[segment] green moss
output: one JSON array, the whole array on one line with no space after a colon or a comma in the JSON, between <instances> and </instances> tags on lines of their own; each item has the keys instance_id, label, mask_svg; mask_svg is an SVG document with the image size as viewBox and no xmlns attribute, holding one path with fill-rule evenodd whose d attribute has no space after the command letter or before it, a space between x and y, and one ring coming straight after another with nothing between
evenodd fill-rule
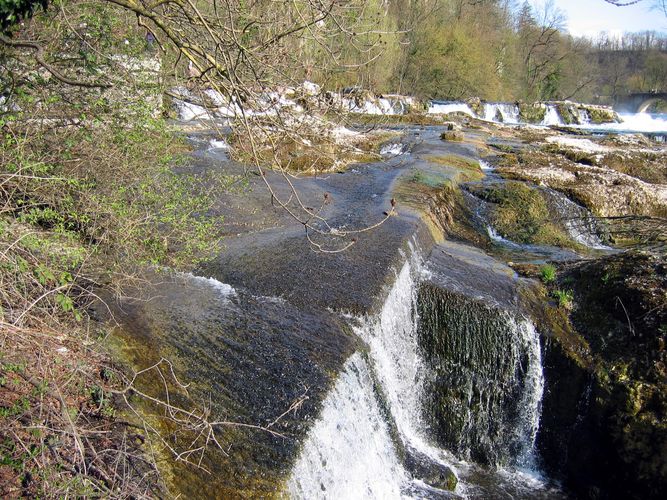
<instances>
[{"instance_id":1,"label":"green moss","mask_svg":"<svg viewBox=\"0 0 667 500\"><path fill-rule=\"evenodd\" d=\"M573 112L573 108L564 103L560 103L556 104L556 109L557 109L562 121L567 125L574 124L578 123L578 119L575 116Z\"/></svg>"},{"instance_id":2,"label":"green moss","mask_svg":"<svg viewBox=\"0 0 667 500\"><path fill-rule=\"evenodd\" d=\"M455 170L455 174L452 180L456 183L474 181L480 180L484 178L484 174L481 170L479 162L462 156L454 155L428 155L424 157L429 162L448 167Z\"/></svg>"},{"instance_id":3,"label":"green moss","mask_svg":"<svg viewBox=\"0 0 667 500\"><path fill-rule=\"evenodd\" d=\"M560 227L550 221L550 216L546 201L538 190L532 189L520 182L510 181L487 191L484 195L488 201L497 204L491 216L494 227L506 238L519 243L553 245L568 248L579 248L579 245L572 241Z\"/></svg>"},{"instance_id":4,"label":"green moss","mask_svg":"<svg viewBox=\"0 0 667 500\"><path fill-rule=\"evenodd\" d=\"M615 122L619 122L618 117L616 113L610 108L597 107L591 107L587 109L589 115L591 123L597 124Z\"/></svg>"},{"instance_id":5,"label":"green moss","mask_svg":"<svg viewBox=\"0 0 667 500\"><path fill-rule=\"evenodd\" d=\"M525 103L519 103L519 113L521 121L529 123L541 123L544 119L546 112L546 107L538 103L529 104Z\"/></svg>"}]
</instances>

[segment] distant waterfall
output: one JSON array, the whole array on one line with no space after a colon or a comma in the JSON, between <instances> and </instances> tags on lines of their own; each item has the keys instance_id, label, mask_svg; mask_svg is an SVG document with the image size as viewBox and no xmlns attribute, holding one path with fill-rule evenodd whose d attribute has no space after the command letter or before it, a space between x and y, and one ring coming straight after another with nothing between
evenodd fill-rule
<instances>
[{"instance_id":1,"label":"distant waterfall","mask_svg":"<svg viewBox=\"0 0 667 500\"><path fill-rule=\"evenodd\" d=\"M519 124L519 108L516 104L506 103L484 103L484 119L487 121L492 121L513 124Z\"/></svg>"},{"instance_id":2,"label":"distant waterfall","mask_svg":"<svg viewBox=\"0 0 667 500\"><path fill-rule=\"evenodd\" d=\"M556 106L549 104L547 104L545 115L541 125L547 126L556 125L563 125L562 121Z\"/></svg>"},{"instance_id":3,"label":"distant waterfall","mask_svg":"<svg viewBox=\"0 0 667 500\"><path fill-rule=\"evenodd\" d=\"M476 117L475 113L472 110L469 105L463 102L437 101L432 101L428 111L430 113L446 114L451 113L457 112L466 114L472 117Z\"/></svg>"}]
</instances>

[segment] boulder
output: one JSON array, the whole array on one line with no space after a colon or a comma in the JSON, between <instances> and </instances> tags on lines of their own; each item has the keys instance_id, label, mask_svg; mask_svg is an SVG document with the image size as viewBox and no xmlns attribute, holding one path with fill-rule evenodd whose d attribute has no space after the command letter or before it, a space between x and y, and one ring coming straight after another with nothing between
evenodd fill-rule
<instances>
[{"instance_id":1,"label":"boulder","mask_svg":"<svg viewBox=\"0 0 667 500\"><path fill-rule=\"evenodd\" d=\"M462 142L464 139L464 133L460 130L451 129L446 131L441 134L441 138L443 141L458 142Z\"/></svg>"}]
</instances>

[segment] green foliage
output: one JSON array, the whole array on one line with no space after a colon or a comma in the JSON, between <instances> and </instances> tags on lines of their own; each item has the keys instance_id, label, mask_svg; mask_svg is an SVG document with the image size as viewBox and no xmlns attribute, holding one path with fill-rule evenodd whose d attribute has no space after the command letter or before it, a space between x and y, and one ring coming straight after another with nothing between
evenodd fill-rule
<instances>
[{"instance_id":1,"label":"green foliage","mask_svg":"<svg viewBox=\"0 0 667 500\"><path fill-rule=\"evenodd\" d=\"M556 278L556 267L550 264L544 264L540 269L540 276L542 281L547 284L554 282Z\"/></svg>"},{"instance_id":2,"label":"green foliage","mask_svg":"<svg viewBox=\"0 0 667 500\"><path fill-rule=\"evenodd\" d=\"M46 9L49 0L0 0L0 32L6 32L14 25L24 19L31 17L39 7Z\"/></svg>"},{"instance_id":3,"label":"green foliage","mask_svg":"<svg viewBox=\"0 0 667 500\"><path fill-rule=\"evenodd\" d=\"M574 295L572 290L561 290L559 289L552 292L554 298L556 298L559 306L566 309L571 309L573 305Z\"/></svg>"}]
</instances>

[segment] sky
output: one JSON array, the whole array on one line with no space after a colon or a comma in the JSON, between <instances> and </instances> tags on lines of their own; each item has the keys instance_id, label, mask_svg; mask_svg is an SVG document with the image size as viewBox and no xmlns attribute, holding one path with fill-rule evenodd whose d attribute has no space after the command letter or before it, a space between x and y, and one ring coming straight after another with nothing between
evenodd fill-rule
<instances>
[{"instance_id":1,"label":"sky","mask_svg":"<svg viewBox=\"0 0 667 500\"><path fill-rule=\"evenodd\" d=\"M555 5L565 13L567 18L567 27L570 33L576 36L596 37L600 33L605 31L610 34L619 35L625 32L633 32L649 30L662 32L667 34L667 17L663 12L649 9L654 0L643 0L637 4L623 7L618 7L601 0L554 0ZM544 5L544 0L529 0L538 9Z\"/></svg>"}]
</instances>

